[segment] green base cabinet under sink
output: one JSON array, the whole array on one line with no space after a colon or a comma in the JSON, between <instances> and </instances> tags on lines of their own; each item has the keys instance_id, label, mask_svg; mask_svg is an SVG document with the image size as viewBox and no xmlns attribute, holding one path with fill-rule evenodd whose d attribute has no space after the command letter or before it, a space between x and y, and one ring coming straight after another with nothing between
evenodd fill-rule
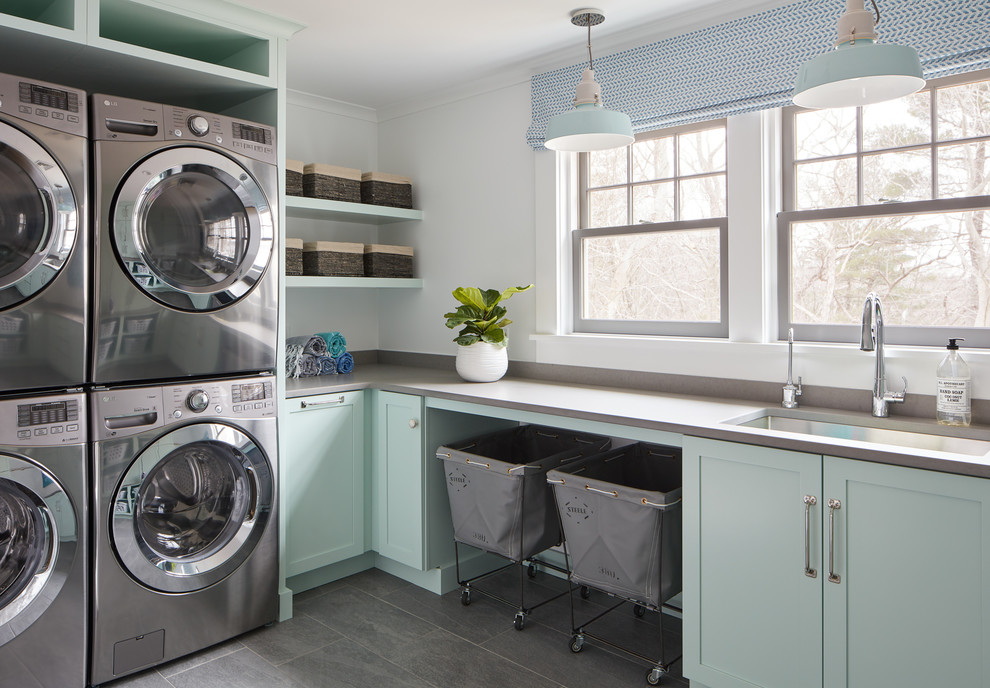
<instances>
[{"instance_id":1,"label":"green base cabinet under sink","mask_svg":"<svg viewBox=\"0 0 990 688\"><path fill-rule=\"evenodd\" d=\"M285 402L288 407L287 421L280 430L284 438L284 449L281 457L283 481L282 515L287 519L285 531L286 578L289 578L360 555L369 549L366 533L366 468L364 440L364 392L356 391L289 399Z\"/></svg>"},{"instance_id":2,"label":"green base cabinet under sink","mask_svg":"<svg viewBox=\"0 0 990 688\"><path fill-rule=\"evenodd\" d=\"M718 688L878 687L990 686L990 480L704 439L684 438L684 675L696 685Z\"/></svg>"}]
</instances>

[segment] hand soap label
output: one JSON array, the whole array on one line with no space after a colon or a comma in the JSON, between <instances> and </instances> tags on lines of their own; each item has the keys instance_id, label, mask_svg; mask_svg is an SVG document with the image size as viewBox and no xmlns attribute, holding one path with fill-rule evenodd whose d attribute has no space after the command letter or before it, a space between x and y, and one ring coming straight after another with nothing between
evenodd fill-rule
<instances>
[{"instance_id":1,"label":"hand soap label","mask_svg":"<svg viewBox=\"0 0 990 688\"><path fill-rule=\"evenodd\" d=\"M968 413L970 409L970 378L937 378L937 408L938 412L959 413Z\"/></svg>"}]
</instances>

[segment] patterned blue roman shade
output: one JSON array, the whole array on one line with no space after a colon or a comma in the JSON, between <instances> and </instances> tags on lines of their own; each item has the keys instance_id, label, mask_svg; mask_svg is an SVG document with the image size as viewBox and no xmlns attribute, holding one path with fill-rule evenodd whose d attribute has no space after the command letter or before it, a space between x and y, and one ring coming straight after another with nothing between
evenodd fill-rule
<instances>
[{"instance_id":1,"label":"patterned blue roman shade","mask_svg":"<svg viewBox=\"0 0 990 688\"><path fill-rule=\"evenodd\" d=\"M845 6L844 0L801 0L793 3L595 59L596 78L601 85L605 107L629 114L636 132L711 119L790 104L792 91L801 63L832 48L836 23ZM926 79L990 67L990 4L985 0L878 0L882 18L878 29L880 42L909 45L918 51ZM548 119L573 107L574 89L588 63L584 62L531 77L532 122L526 137L533 148L542 149Z\"/></svg>"}]
</instances>

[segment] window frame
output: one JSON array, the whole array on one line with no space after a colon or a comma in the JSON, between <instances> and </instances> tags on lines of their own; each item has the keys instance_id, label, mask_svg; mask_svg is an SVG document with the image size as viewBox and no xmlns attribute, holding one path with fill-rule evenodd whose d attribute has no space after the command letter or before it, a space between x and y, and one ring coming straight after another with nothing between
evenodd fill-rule
<instances>
[{"instance_id":1,"label":"window frame","mask_svg":"<svg viewBox=\"0 0 990 688\"><path fill-rule=\"evenodd\" d=\"M777 300L778 340L785 340L789 329L793 329L795 340L836 343L859 342L861 327L856 324L815 324L791 322L791 229L793 224L816 221L931 214L975 210L990 210L990 195L963 197L937 198L938 184L938 149L945 146L984 140L990 145L990 137L982 136L938 142L937 89L990 80L990 70L980 70L959 75L929 80L924 89L930 92L930 112L931 140L927 143L909 145L880 150L886 152L927 149L931 151L931 199L800 210L796 210L796 169L798 161L794 157L794 128L795 115L810 109L793 106L782 107L781 126L781 164L782 208L776 219L777 261ZM885 342L894 345L943 346L949 336L965 337L967 347L990 348L990 328L977 327L885 325ZM857 109L856 152L819 158L823 160L843 158L855 158L857 166L857 202L863 201L863 158L878 152L863 149L862 107Z\"/></svg>"},{"instance_id":2,"label":"window frame","mask_svg":"<svg viewBox=\"0 0 990 688\"><path fill-rule=\"evenodd\" d=\"M578 334L603 334L725 338L729 337L729 313L728 216L604 227L587 228L589 213L589 154L581 152L578 156L578 177L577 182L579 227L570 230L571 304L571 332ZM717 229L719 233L719 321L678 321L672 320L652 321L610 320L586 318L582 314L584 286L582 242L585 238L609 236L675 232L698 229ZM635 142L671 136L675 139L675 150L678 135L711 129L722 128L726 137L726 163L723 172L676 175L658 180L634 181L629 174L625 183L598 187L592 190L625 188L627 201L627 221L633 210L633 191L635 187L668 180L674 183L674 206L675 218L680 214L679 183L684 180L721 176L725 179L725 206L728 213L729 185L729 165L728 123L725 117L696 123L679 125L636 134ZM626 151L627 172L631 170L632 145ZM677 158L675 152L675 172Z\"/></svg>"}]
</instances>

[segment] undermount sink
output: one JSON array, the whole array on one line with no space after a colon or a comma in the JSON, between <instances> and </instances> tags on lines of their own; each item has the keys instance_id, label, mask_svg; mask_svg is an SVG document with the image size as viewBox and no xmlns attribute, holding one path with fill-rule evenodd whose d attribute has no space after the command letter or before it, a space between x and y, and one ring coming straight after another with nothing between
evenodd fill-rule
<instances>
[{"instance_id":1,"label":"undermount sink","mask_svg":"<svg viewBox=\"0 0 990 688\"><path fill-rule=\"evenodd\" d=\"M726 424L826 438L852 440L869 443L976 456L982 456L990 452L990 436L986 439L963 437L959 433L982 433L971 429L941 427L919 422L854 416L796 409L763 409L757 412L724 421Z\"/></svg>"}]
</instances>

